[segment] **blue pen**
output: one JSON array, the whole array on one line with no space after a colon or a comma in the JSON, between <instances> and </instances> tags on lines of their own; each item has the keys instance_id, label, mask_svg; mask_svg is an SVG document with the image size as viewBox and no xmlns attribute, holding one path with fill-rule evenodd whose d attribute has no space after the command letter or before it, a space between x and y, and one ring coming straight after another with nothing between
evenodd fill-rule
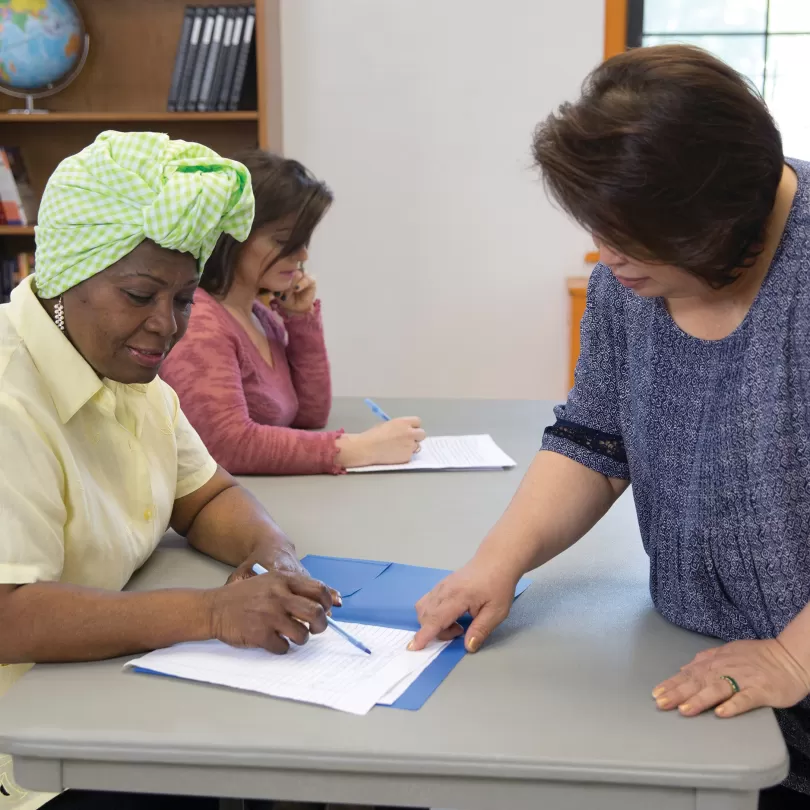
<instances>
[{"instance_id":1,"label":"blue pen","mask_svg":"<svg viewBox=\"0 0 810 810\"><path fill-rule=\"evenodd\" d=\"M328 625L354 646L367 654L371 655L371 651L357 639L341 628L330 616L326 617ZM268 570L258 562L252 566L253 572L258 575L267 574Z\"/></svg>"},{"instance_id":2,"label":"blue pen","mask_svg":"<svg viewBox=\"0 0 810 810\"><path fill-rule=\"evenodd\" d=\"M364 401L371 411L383 421L391 421L391 418L372 400L367 397Z\"/></svg>"}]
</instances>

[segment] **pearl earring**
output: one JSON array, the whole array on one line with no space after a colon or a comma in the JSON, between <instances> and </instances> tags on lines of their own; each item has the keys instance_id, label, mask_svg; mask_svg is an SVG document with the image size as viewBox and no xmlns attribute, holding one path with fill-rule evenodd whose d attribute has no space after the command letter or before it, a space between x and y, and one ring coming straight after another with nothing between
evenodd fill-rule
<instances>
[{"instance_id":1,"label":"pearl earring","mask_svg":"<svg viewBox=\"0 0 810 810\"><path fill-rule=\"evenodd\" d=\"M58 328L64 333L65 331L65 322L64 307L61 295L54 306L54 320Z\"/></svg>"}]
</instances>

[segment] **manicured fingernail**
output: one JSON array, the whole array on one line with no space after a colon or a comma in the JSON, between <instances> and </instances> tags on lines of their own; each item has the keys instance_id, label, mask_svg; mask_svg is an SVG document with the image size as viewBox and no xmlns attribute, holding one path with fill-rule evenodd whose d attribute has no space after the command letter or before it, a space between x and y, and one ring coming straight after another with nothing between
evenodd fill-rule
<instances>
[{"instance_id":1,"label":"manicured fingernail","mask_svg":"<svg viewBox=\"0 0 810 810\"><path fill-rule=\"evenodd\" d=\"M657 698L663 694L666 690L662 687L658 687L652 692L652 696L653 698Z\"/></svg>"},{"instance_id":2,"label":"manicured fingernail","mask_svg":"<svg viewBox=\"0 0 810 810\"><path fill-rule=\"evenodd\" d=\"M342 606L342 598L340 594L336 594L333 601L336 606Z\"/></svg>"},{"instance_id":3,"label":"manicured fingernail","mask_svg":"<svg viewBox=\"0 0 810 810\"><path fill-rule=\"evenodd\" d=\"M477 652L480 646L480 640L476 637L472 637L467 644L467 648L470 653L474 653Z\"/></svg>"},{"instance_id":4,"label":"manicured fingernail","mask_svg":"<svg viewBox=\"0 0 810 810\"><path fill-rule=\"evenodd\" d=\"M671 704L670 700L666 698L660 698L656 701L658 707L662 709L668 708Z\"/></svg>"},{"instance_id":5,"label":"manicured fingernail","mask_svg":"<svg viewBox=\"0 0 810 810\"><path fill-rule=\"evenodd\" d=\"M692 708L690 704L686 703L679 706L679 710L683 713L687 713L691 711Z\"/></svg>"},{"instance_id":6,"label":"manicured fingernail","mask_svg":"<svg viewBox=\"0 0 810 810\"><path fill-rule=\"evenodd\" d=\"M413 651L414 649L414 642L413 640L408 643L407 648L409 651Z\"/></svg>"}]
</instances>

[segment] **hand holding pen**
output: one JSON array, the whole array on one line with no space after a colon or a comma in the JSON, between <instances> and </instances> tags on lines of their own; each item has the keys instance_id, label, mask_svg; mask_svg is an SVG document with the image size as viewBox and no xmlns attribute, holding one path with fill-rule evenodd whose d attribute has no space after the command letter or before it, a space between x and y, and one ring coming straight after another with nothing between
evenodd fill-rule
<instances>
[{"instance_id":1,"label":"hand holding pen","mask_svg":"<svg viewBox=\"0 0 810 810\"><path fill-rule=\"evenodd\" d=\"M420 445L426 435L421 426L421 420L417 417L392 418L377 404L367 399L366 404L381 423L360 434L346 434L337 438L337 445L339 449L338 462L347 468L360 467L375 465L392 465L408 463L420 449Z\"/></svg>"},{"instance_id":2,"label":"hand holding pen","mask_svg":"<svg viewBox=\"0 0 810 810\"><path fill-rule=\"evenodd\" d=\"M371 651L360 641L346 631L331 618L328 614L326 618L327 625L330 627L356 648L367 654L371 655ZM268 573L267 569L259 563L255 563L252 567L253 572L257 575L262 575Z\"/></svg>"}]
</instances>

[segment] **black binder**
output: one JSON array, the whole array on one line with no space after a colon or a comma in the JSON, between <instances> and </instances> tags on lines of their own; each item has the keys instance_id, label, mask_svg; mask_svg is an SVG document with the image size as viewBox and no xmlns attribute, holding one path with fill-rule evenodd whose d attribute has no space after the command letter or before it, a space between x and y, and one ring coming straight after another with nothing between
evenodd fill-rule
<instances>
[{"instance_id":1,"label":"black binder","mask_svg":"<svg viewBox=\"0 0 810 810\"><path fill-rule=\"evenodd\" d=\"M192 76L196 62L205 14L205 8L198 6L191 6L192 14L192 22L188 48L180 79L176 101L176 111L185 111L191 85Z\"/></svg>"},{"instance_id":2,"label":"black binder","mask_svg":"<svg viewBox=\"0 0 810 810\"><path fill-rule=\"evenodd\" d=\"M177 107L177 101L180 83L189 48L192 27L194 16L194 7L190 6L186 6L181 33L178 42L175 60L170 87L167 105L167 111L175 111Z\"/></svg>"},{"instance_id":3,"label":"black binder","mask_svg":"<svg viewBox=\"0 0 810 810\"><path fill-rule=\"evenodd\" d=\"M207 109L212 110L218 109L218 103L221 92L229 51L231 50L233 39L234 20L236 9L232 7L226 9L226 14L222 37L222 41L209 95Z\"/></svg>"},{"instance_id":4,"label":"black binder","mask_svg":"<svg viewBox=\"0 0 810 810\"><path fill-rule=\"evenodd\" d=\"M234 78L236 65L241 45L247 11L247 7L234 7L234 24L231 42L226 54L221 85L216 107L220 112L228 109Z\"/></svg>"},{"instance_id":5,"label":"black binder","mask_svg":"<svg viewBox=\"0 0 810 810\"><path fill-rule=\"evenodd\" d=\"M219 7L216 12L213 31L210 46L205 64L197 107L198 111L203 112L210 109L210 95L215 72L220 57L225 20L227 11L226 7Z\"/></svg>"},{"instance_id":6,"label":"black binder","mask_svg":"<svg viewBox=\"0 0 810 810\"><path fill-rule=\"evenodd\" d=\"M251 53L255 62L254 34L255 24L255 7L251 6L247 10L247 14L241 43L239 49L233 84L231 91L228 109L233 111L238 110L242 96Z\"/></svg>"},{"instance_id":7,"label":"black binder","mask_svg":"<svg viewBox=\"0 0 810 810\"><path fill-rule=\"evenodd\" d=\"M217 11L216 7L206 7L205 16L196 60L193 72L191 76L191 84L187 101L185 107L186 111L196 111L204 72L212 37Z\"/></svg>"}]
</instances>

